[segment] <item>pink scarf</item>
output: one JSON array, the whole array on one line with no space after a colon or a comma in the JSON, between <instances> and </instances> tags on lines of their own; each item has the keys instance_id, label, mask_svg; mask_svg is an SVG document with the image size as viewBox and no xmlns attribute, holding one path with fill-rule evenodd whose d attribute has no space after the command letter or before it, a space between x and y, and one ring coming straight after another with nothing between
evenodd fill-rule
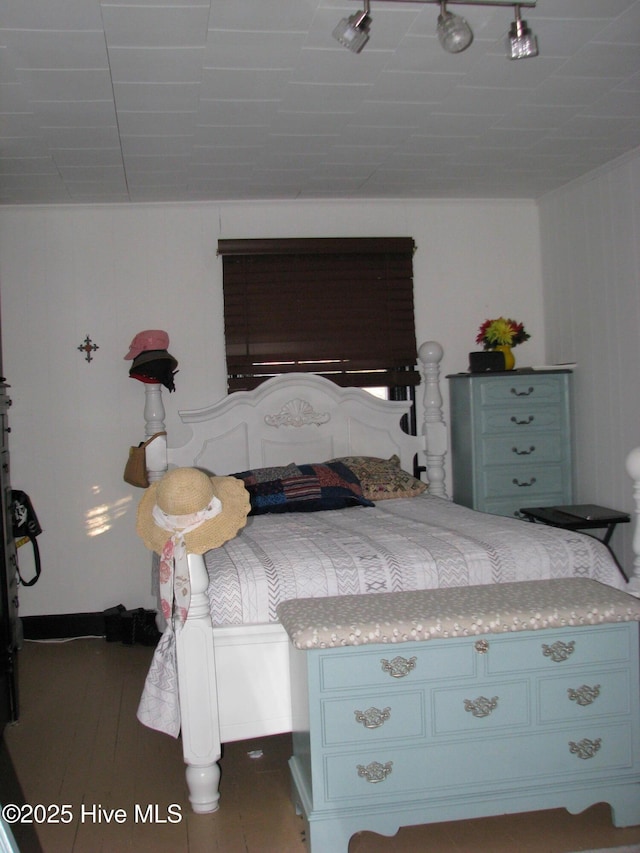
<instances>
[{"instance_id":1,"label":"pink scarf","mask_svg":"<svg viewBox=\"0 0 640 853\"><path fill-rule=\"evenodd\" d=\"M171 534L165 544L160 558L159 577L161 608L164 617L170 625L175 617L180 625L186 620L190 604L191 594L185 535L199 527L202 523L217 516L222 510L221 502L214 496L206 508L195 513L184 515L168 515L157 504L153 507L152 514L157 525Z\"/></svg>"}]
</instances>

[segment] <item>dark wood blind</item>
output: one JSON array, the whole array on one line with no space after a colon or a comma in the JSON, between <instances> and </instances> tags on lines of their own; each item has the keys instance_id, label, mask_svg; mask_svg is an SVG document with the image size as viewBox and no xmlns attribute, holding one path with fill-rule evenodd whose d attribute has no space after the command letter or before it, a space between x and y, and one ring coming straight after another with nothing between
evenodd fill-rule
<instances>
[{"instance_id":1,"label":"dark wood blind","mask_svg":"<svg viewBox=\"0 0 640 853\"><path fill-rule=\"evenodd\" d=\"M321 373L342 386L412 386L420 382L415 366L417 358L414 317L412 260L414 245L412 238L326 238L320 239L252 240L219 240L218 251L223 257L224 302L227 369L230 391L253 388L273 374L296 371Z\"/></svg>"}]
</instances>

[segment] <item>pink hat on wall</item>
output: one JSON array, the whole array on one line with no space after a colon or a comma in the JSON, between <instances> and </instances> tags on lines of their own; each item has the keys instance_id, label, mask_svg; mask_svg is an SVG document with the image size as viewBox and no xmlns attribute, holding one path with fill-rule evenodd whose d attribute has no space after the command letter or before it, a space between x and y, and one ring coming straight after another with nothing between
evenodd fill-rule
<instances>
[{"instance_id":1,"label":"pink hat on wall","mask_svg":"<svg viewBox=\"0 0 640 853\"><path fill-rule=\"evenodd\" d=\"M136 334L132 341L128 352L123 359L128 360L134 359L142 352L153 350L164 350L168 349L169 343L169 337L167 332L162 330L145 330Z\"/></svg>"}]
</instances>

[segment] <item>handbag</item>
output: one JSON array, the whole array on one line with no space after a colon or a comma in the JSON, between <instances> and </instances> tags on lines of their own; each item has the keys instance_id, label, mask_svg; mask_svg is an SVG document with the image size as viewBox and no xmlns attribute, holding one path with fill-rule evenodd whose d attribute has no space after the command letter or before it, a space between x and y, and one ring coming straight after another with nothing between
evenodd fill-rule
<instances>
[{"instance_id":1,"label":"handbag","mask_svg":"<svg viewBox=\"0 0 640 853\"><path fill-rule=\"evenodd\" d=\"M149 486L146 465L146 449L157 437L166 435L166 432L158 432L149 438L146 442L142 442L136 446L131 446L129 450L129 455L125 467L123 477L124 481L135 487L146 488Z\"/></svg>"}]
</instances>

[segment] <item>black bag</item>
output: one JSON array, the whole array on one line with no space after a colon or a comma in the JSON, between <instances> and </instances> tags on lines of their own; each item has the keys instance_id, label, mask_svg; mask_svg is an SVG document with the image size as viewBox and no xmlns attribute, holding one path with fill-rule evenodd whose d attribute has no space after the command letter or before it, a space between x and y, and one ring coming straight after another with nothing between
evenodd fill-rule
<instances>
[{"instance_id":1,"label":"black bag","mask_svg":"<svg viewBox=\"0 0 640 853\"><path fill-rule=\"evenodd\" d=\"M17 568L18 579L23 586L31 586L35 584L41 573L41 565L39 547L35 538L43 532L29 497L23 490L12 490L11 505L11 513L13 528L13 535L18 548L29 540L33 546L35 565L35 575L30 581L24 581Z\"/></svg>"}]
</instances>

